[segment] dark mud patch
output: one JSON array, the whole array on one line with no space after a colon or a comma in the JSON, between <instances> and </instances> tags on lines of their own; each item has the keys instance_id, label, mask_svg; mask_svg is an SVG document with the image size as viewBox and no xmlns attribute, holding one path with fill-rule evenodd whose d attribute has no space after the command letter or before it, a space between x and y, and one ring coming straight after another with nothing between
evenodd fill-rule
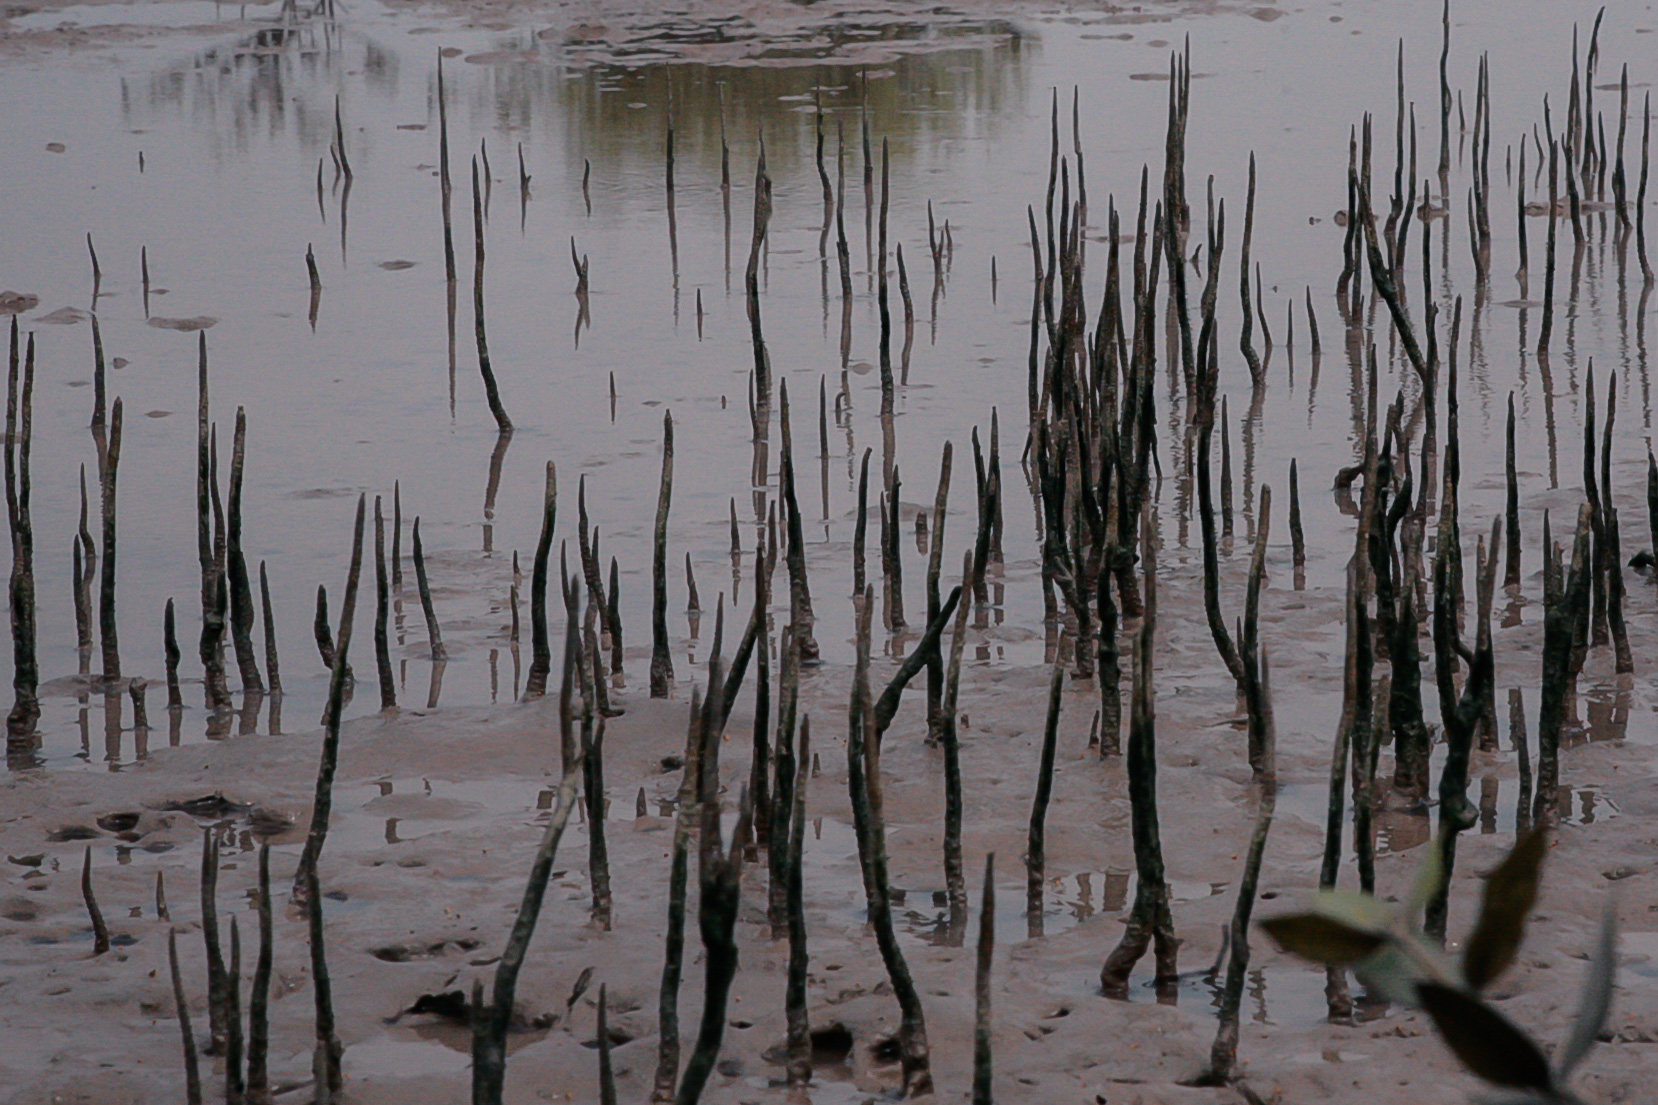
<instances>
[{"instance_id":1,"label":"dark mud patch","mask_svg":"<svg viewBox=\"0 0 1658 1105\"><path fill-rule=\"evenodd\" d=\"M148 325L153 328L172 330L182 332L196 332L210 328L218 323L218 319L208 316L196 316L185 318L175 318L153 317L148 320Z\"/></svg>"}]
</instances>

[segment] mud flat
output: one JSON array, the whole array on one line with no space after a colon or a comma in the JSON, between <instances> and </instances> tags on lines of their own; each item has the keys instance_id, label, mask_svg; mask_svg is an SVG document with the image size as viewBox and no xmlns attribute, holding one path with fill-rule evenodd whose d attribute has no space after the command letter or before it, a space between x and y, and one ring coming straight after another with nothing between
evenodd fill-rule
<instances>
[{"instance_id":1,"label":"mud flat","mask_svg":"<svg viewBox=\"0 0 1658 1105\"><path fill-rule=\"evenodd\" d=\"M1420 1012L1349 990L1252 934L1235 1070L1212 1069L1231 924L1263 795L1275 795L1253 916L1297 908L1325 882L1399 901L1448 817L1440 782L1456 760L1439 694L1465 694L1486 651L1495 660L1447 902L1452 951L1473 925L1484 877L1532 822L1553 823L1541 897L1518 960L1489 996L1538 1039L1564 1040L1607 901L1622 933L1613 1017L1573 1086L1587 1102L1641 1101L1658 1068L1658 888L1653 870L1658 585L1638 560L1658 536L1652 487L1646 114L1651 14L1459 4L1448 24L1388 5L1160 5L1106 12L1014 5L748 5L646 13L613 3L250 7L169 2L24 5L0 12L0 101L41 105L6 119L0 311L19 320L7 454L14 624L3 658L20 680L0 794L0 1103L180 1101L186 1071L167 948L174 935L196 1043L210 1047L210 962L239 930L242 1011L256 971L261 846L273 887L268 1069L274 1101L313 1100L315 962L299 873L315 789L352 506L370 513L320 896L346 1102L456 1102L473 1086L470 994L495 978L581 722L580 656L604 751L559 848L510 1019L505 1101L599 1101L605 1063L621 1099L646 1100L659 1080L660 996L693 705L726 678L747 626L764 627L717 743L719 776L692 810L679 1067L692 1054L705 999L697 844L746 828L792 742L786 703L811 724L800 856L810 1101L898 1097L916 1073L889 960L901 952L926 1021L933 1099L966 1099L973 1080L981 872L997 856L989 1024L995 1098L1052 1102L1464 1101L1477 1091ZM706 1102L787 1101L790 945L773 909L777 834L744 848L735 929L738 960ZM1108 998L1100 968L1137 916L1150 792L1178 957L1159 987L1149 955ZM869 878L865 796L884 823L885 894ZM219 952L208 949L200 875L216 847ZM913 673L891 717L855 696L864 651L873 694ZM1506 570L1482 634L1478 554ZM1046 801L1040 872L1025 868L1037 795ZM1361 725L1351 625L1368 624ZM208 1101L239 1062L200 1057ZM951 788L959 768L961 882L954 881ZM1135 744L1136 705L1155 704L1155 745ZM1149 664L1135 660L1156 562ZM938 620L938 675L912 670Z\"/></svg>"}]
</instances>

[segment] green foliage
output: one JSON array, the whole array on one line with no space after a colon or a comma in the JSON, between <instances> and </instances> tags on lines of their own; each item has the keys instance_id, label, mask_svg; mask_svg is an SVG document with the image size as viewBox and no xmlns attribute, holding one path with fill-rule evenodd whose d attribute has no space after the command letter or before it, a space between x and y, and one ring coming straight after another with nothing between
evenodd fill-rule
<instances>
[{"instance_id":1,"label":"green foliage","mask_svg":"<svg viewBox=\"0 0 1658 1105\"><path fill-rule=\"evenodd\" d=\"M1567 1077L1594 1044L1609 1014L1616 964L1615 950L1616 938L1615 914L1610 904L1603 915L1596 947L1591 959L1572 1034L1562 1048L1558 1060L1561 1080Z\"/></svg>"},{"instance_id":2,"label":"green foliage","mask_svg":"<svg viewBox=\"0 0 1658 1105\"><path fill-rule=\"evenodd\" d=\"M1469 993L1436 983L1423 982L1417 989L1419 1003L1432 1019L1444 1041L1468 1069L1486 1081L1507 1088L1551 1091L1553 1081L1547 1060L1534 1042L1521 1030L1489 1005Z\"/></svg>"},{"instance_id":3,"label":"green foliage","mask_svg":"<svg viewBox=\"0 0 1658 1105\"><path fill-rule=\"evenodd\" d=\"M1542 860L1546 850L1546 833L1540 826L1522 837L1504 860L1489 877L1484 888L1479 919L1463 953L1463 973L1469 987L1477 993L1512 964L1523 936L1525 921L1536 900Z\"/></svg>"},{"instance_id":4,"label":"green foliage","mask_svg":"<svg viewBox=\"0 0 1658 1105\"><path fill-rule=\"evenodd\" d=\"M1479 994L1515 961L1527 917L1536 900L1542 863L1547 850L1546 832L1536 829L1523 836L1487 880L1478 919L1458 966L1421 930L1423 911L1444 880L1440 848L1429 846L1404 906L1395 910L1372 896L1348 891L1320 891L1307 911L1263 920L1261 925L1285 951L1325 966L1350 967L1372 989L1396 1003L1421 1008L1430 1017L1444 1042L1468 1070L1492 1085L1520 1093L1519 1101L1572 1102L1563 1084L1596 1041L1609 1013L1615 970L1615 916L1606 910L1570 1035L1552 1067L1538 1043L1484 1000Z\"/></svg>"},{"instance_id":5,"label":"green foliage","mask_svg":"<svg viewBox=\"0 0 1658 1105\"><path fill-rule=\"evenodd\" d=\"M1348 966L1365 959L1380 949L1387 939L1385 934L1369 931L1317 913L1278 917L1262 922L1262 926L1284 950L1327 966Z\"/></svg>"}]
</instances>

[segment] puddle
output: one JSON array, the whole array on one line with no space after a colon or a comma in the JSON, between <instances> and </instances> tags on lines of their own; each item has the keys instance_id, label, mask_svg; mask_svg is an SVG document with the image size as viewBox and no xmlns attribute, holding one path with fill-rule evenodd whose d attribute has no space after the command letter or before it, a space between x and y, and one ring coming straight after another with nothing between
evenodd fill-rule
<instances>
[{"instance_id":1,"label":"puddle","mask_svg":"<svg viewBox=\"0 0 1658 1105\"><path fill-rule=\"evenodd\" d=\"M1027 885L1022 881L997 884L996 930L1000 942L1015 942L1060 934L1098 914L1120 914L1132 904L1136 877L1132 871L1104 871L1049 877L1044 884L1041 924L1033 925L1028 910ZM921 890L894 887L892 900L905 930L934 943L949 943L948 894L944 888ZM1226 893L1231 884L1175 881L1170 882L1171 902L1186 903ZM969 933L974 931L976 907L970 903Z\"/></svg>"},{"instance_id":2,"label":"puddle","mask_svg":"<svg viewBox=\"0 0 1658 1105\"><path fill-rule=\"evenodd\" d=\"M1468 796L1479 820L1469 832L1510 835L1515 831L1519 803L1523 794L1529 807L1531 792L1523 792L1516 780L1492 775L1479 776L1470 781ZM1376 815L1379 852L1403 852L1430 841L1437 826L1437 809L1380 809ZM1560 824L1588 825L1617 816L1620 811L1599 785L1572 786L1561 784L1556 793ZM1326 824L1327 786L1309 783L1286 784L1280 789L1277 808L1280 815L1293 816L1306 823L1322 827ZM1345 819L1350 826L1353 814L1350 801L1346 804Z\"/></svg>"},{"instance_id":3,"label":"puddle","mask_svg":"<svg viewBox=\"0 0 1658 1105\"><path fill-rule=\"evenodd\" d=\"M1292 1028L1308 1028L1328 1021L1327 977L1320 969L1296 966L1254 967L1247 972L1241 1014L1241 1023ZM1222 996L1223 973L1212 980L1203 972L1186 972L1172 996L1159 994L1149 971L1131 976L1128 1000L1132 1002L1170 1004L1206 1017L1218 1017ZM1355 1023L1364 1023L1384 1018L1392 1008L1383 1000L1371 998L1349 976Z\"/></svg>"}]
</instances>

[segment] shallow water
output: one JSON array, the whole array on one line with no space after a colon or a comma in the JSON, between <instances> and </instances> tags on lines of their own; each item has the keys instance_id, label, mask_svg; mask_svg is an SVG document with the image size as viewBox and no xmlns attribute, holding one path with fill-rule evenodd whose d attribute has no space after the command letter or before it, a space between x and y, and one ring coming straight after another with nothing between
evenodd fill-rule
<instances>
[{"instance_id":1,"label":"shallow water","mask_svg":"<svg viewBox=\"0 0 1658 1105\"><path fill-rule=\"evenodd\" d=\"M252 3L225 3L218 0L166 0L156 3L132 4L110 3L70 4L44 10L31 10L11 16L8 21L11 27L23 31L114 26L131 26L172 29L217 24L240 24L274 19L279 6L271 0L256 0Z\"/></svg>"},{"instance_id":2,"label":"shallow water","mask_svg":"<svg viewBox=\"0 0 1658 1105\"><path fill-rule=\"evenodd\" d=\"M775 213L763 278L767 336L793 408L820 630L831 661L849 658L845 586L855 456L879 446L874 315L863 228L856 106L866 97L876 140L891 138L892 234L907 249L918 331L895 421L905 498L930 513L937 449L1001 413L1010 516L1021 517L1018 468L1028 301L1023 206L1041 201L1050 90L1075 85L1097 222L1108 194L1129 208L1143 162L1156 163L1168 46L1193 33L1195 85L1189 176L1195 201L1213 173L1218 191L1234 203L1250 154L1259 155L1256 253L1277 335L1265 403L1252 410L1235 351L1224 348L1223 390L1242 425L1233 427L1241 513L1238 546L1250 531L1255 490L1299 458L1312 589L1335 587L1348 526L1322 487L1353 450L1346 365L1331 299L1347 129L1366 107L1377 121L1385 162L1396 34L1407 36L1411 94L1425 101L1438 29L1383 5L1334 6L1269 21L1240 13L1133 24L1110 16L1028 20L870 70L596 62L556 34L457 27L371 5L331 32L318 22L292 32L278 46L268 32L192 49L188 40L115 57L38 59L0 69L6 95L50 106L0 123L10 148L27 152L2 168L9 232L0 246L1 282L41 297L22 321L39 342L34 468L43 674L76 671L65 550L74 525L76 472L90 458L87 324L30 325L61 306L90 307L89 231L104 269L97 314L127 409L118 597L127 671L159 678L161 605L176 595L188 647L195 573L185 534L192 514L193 334L156 328L158 320L208 316L214 419L226 433L235 406L250 416L246 543L249 562L268 561L287 691L280 725L307 728L318 713L326 678L310 644L311 593L328 583L337 606L352 496L401 484L406 516L420 515L450 652L440 704L506 700L520 687L503 632L513 550L528 556L543 465L559 463L563 534L569 534L576 480L588 476L591 512L620 570L630 658L648 623L648 557L662 414L671 410L678 452L670 560L692 555L706 606L728 584L727 500L751 522L759 500L746 477L748 359L740 291L757 132L775 182ZM1585 373L1590 360L1619 373L1619 470L1633 488L1650 410L1644 346L1651 299L1619 280L1619 258L1602 234L1585 253L1581 280L1563 280L1551 394L1518 339L1537 314L1492 302L1465 318L1465 526L1498 508L1503 400L1513 390L1519 417L1529 547L1537 514L1569 500ZM1490 50L1500 148L1532 116L1537 73L1565 73L1568 13L1548 7L1556 38L1523 32L1528 22L1461 8L1454 58ZM848 234L856 267L853 341L846 371L839 353L838 277L817 251L823 213L812 161L814 103L849 127ZM492 353L516 430L489 503L495 449L470 342L468 158L487 145L487 315ZM1029 526L1009 526L1007 584L990 633L968 661L992 666L1038 664L1044 656ZM436 164L435 62L439 46L459 51L448 71L460 278L458 349L451 375L448 355ZM97 700L48 699L40 759L119 766L137 754L130 731L117 739ZM430 697L425 638L408 578L395 623L402 702L418 705ZM61 9L24 19L197 22L207 7L194 2ZM1196 569L1179 481L1162 487L1166 574ZM813 462L819 385L845 394L851 413L829 433L827 511ZM1298 302L1295 346L1285 348L1283 310L1315 287L1326 353L1313 366ZM670 250L661 164L671 84L676 145L677 263ZM929 200L956 245L936 300L924 243ZM1500 172L1494 205L1495 271L1512 266L1512 204ZM591 259L590 326L576 337L570 242ZM1603 73L1637 62L1643 26L1604 36ZM326 161L338 94L354 178L349 191ZM729 251L719 189L719 100L733 161ZM946 564L971 533L959 456ZM325 284L314 332L302 257L313 243ZM1453 223L1447 273L1458 288L1468 285L1463 231ZM153 282L148 325L136 265L147 246ZM1436 127L1421 119L1421 163L1436 156ZM681 658L700 657L680 617L673 623ZM681 570L670 571L670 609L683 609ZM1310 705L1304 728L1323 733L1327 707ZM912 611L919 597L920 558L909 558ZM592 164L592 215L582 200L583 165ZM1287 557L1282 521L1274 528L1274 566ZM521 203L517 146L533 179ZM369 667L366 625L359 631L359 673ZM194 708L177 739L200 739Z\"/></svg>"}]
</instances>

